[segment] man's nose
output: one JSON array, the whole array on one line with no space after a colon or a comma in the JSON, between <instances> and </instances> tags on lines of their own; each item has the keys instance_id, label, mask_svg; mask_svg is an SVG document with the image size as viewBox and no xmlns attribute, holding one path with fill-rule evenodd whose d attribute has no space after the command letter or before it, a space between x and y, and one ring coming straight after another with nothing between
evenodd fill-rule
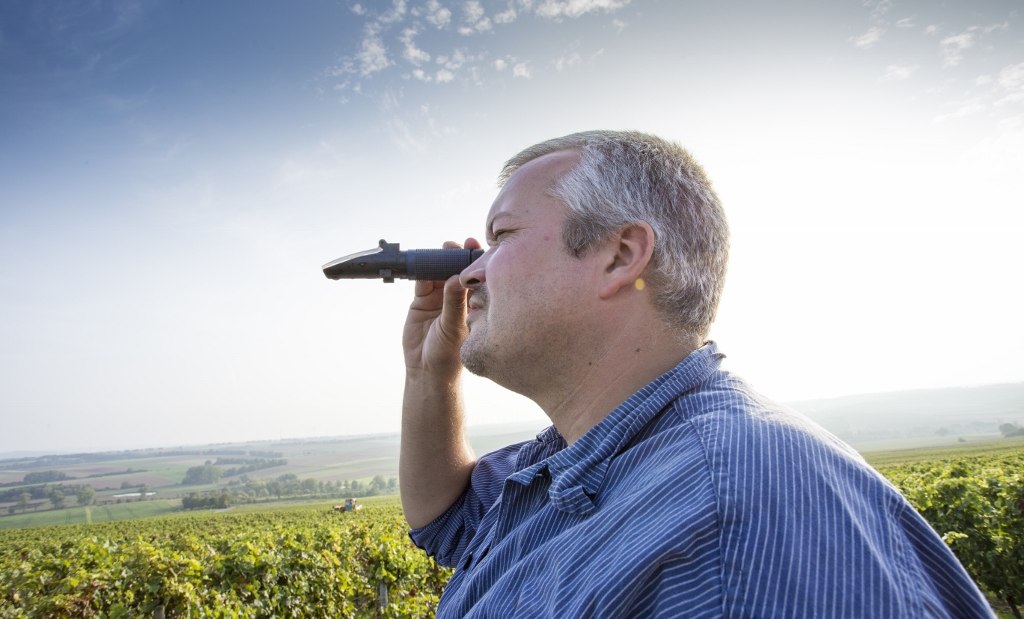
<instances>
[{"instance_id":1,"label":"man's nose","mask_svg":"<svg viewBox=\"0 0 1024 619\"><path fill-rule=\"evenodd\" d=\"M459 276L461 285L465 288L472 288L483 284L485 280L485 272L486 264L489 259L490 251L486 251L482 256L473 262L462 271Z\"/></svg>"}]
</instances>

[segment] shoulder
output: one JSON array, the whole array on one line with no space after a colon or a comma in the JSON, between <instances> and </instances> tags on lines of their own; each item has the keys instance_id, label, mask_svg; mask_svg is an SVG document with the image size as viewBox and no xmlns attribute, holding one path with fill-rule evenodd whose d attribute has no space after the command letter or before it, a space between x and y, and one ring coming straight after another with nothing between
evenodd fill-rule
<instances>
[{"instance_id":1,"label":"shoulder","mask_svg":"<svg viewBox=\"0 0 1024 619\"><path fill-rule=\"evenodd\" d=\"M696 434L711 468L718 470L736 467L746 469L771 462L775 465L769 473L784 475L803 469L812 464L819 465L827 463L845 470L873 473L858 453L826 430L801 414L762 396L741 379L726 372L718 372L698 388L682 394L673 402L663 424L688 426Z\"/></svg>"}]
</instances>

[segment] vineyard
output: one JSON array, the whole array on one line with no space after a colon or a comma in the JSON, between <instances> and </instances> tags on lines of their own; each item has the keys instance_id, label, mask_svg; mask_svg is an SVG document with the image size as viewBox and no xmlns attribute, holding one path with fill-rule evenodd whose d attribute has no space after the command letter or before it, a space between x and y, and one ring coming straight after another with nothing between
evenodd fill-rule
<instances>
[{"instance_id":1,"label":"vineyard","mask_svg":"<svg viewBox=\"0 0 1024 619\"><path fill-rule=\"evenodd\" d=\"M0 618L31 617L404 617L431 616L449 575L410 543L399 505L394 500L340 515L324 505L264 511L187 514L130 521L0 531ZM874 463L908 497L950 545L968 570L991 597L1005 602L1013 614L1024 593L1024 450L1018 445L1012 450L952 455L916 460Z\"/></svg>"},{"instance_id":2,"label":"vineyard","mask_svg":"<svg viewBox=\"0 0 1024 619\"><path fill-rule=\"evenodd\" d=\"M418 617L431 615L449 575L410 543L399 505L394 503L343 514L333 513L329 506L297 507L285 511L192 515L112 523L0 531L0 617L233 617Z\"/></svg>"},{"instance_id":3,"label":"vineyard","mask_svg":"<svg viewBox=\"0 0 1024 619\"><path fill-rule=\"evenodd\" d=\"M1024 599L1024 450L1018 448L1013 451L898 464L878 465L880 472L893 482L949 545L971 575L988 594L1005 603L1016 618L1022 617L1017 607Z\"/></svg>"}]
</instances>

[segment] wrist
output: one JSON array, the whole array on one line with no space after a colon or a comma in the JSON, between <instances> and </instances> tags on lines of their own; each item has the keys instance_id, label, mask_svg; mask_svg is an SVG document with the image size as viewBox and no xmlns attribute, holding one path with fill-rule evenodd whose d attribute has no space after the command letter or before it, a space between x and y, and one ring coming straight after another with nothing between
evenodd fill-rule
<instances>
[{"instance_id":1,"label":"wrist","mask_svg":"<svg viewBox=\"0 0 1024 619\"><path fill-rule=\"evenodd\" d=\"M406 390L428 391L442 389L446 391L460 384L462 369L461 363L457 362L453 364L436 364L428 367L420 366L406 366L405 381Z\"/></svg>"}]
</instances>

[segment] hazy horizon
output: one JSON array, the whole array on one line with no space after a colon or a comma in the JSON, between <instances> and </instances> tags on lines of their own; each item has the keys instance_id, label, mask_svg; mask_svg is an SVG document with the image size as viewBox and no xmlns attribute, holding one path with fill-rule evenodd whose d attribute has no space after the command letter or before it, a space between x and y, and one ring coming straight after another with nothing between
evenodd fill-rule
<instances>
[{"instance_id":1,"label":"hazy horizon","mask_svg":"<svg viewBox=\"0 0 1024 619\"><path fill-rule=\"evenodd\" d=\"M409 249L480 236L501 162L532 142L588 128L639 129L680 142L704 165L724 203L732 231L732 256L722 305L711 336L728 356L724 364L775 401L789 402L853 394L1024 382L1024 291L1018 283L1024 252L1024 24L1019 1L943 3L885 0L844 3L735 1L697 5L659 0L409 0L305 3L37 2L14 0L0 7L0 452L94 451L139 442L168 445L398 432L402 381L401 326L413 290L410 282L328 281L319 266L387 239ZM467 380L466 397L472 426L545 418L533 403L474 377Z\"/></svg>"},{"instance_id":2,"label":"hazy horizon","mask_svg":"<svg viewBox=\"0 0 1024 619\"><path fill-rule=\"evenodd\" d=\"M913 421L912 410L919 410L917 417L925 416L936 425L947 423L952 419L958 419L964 424L974 423L973 417L992 416L993 392L1014 388L1022 393L1010 394L1017 406L1010 415L994 417L988 434L998 435L998 423L1009 422L1024 426L1024 382L968 386L957 386L938 389L922 389L853 394L806 400L779 403L807 416L833 433L838 430L836 424L848 425L852 419L869 424L878 421L882 432L886 423L896 428L888 433L890 438L896 438L905 425ZM202 448L206 447L355 440L400 435L398 429L367 433L253 438L248 440L169 444L134 444L112 445L107 448L69 449L55 452L46 450L0 451L0 460L83 453L122 452ZM509 433L521 434L525 439L533 435L526 431L539 432L551 424L550 420L538 410L535 414L512 420L469 425L466 430L469 437ZM983 391L985 396L966 405L961 401L945 401L939 410L925 411L920 404L907 405L906 399L934 402L935 398L968 394L973 395ZM859 408L865 400L875 400L872 410L863 411ZM962 411L950 416L949 406ZM853 414L850 408L856 404L859 409ZM997 402L995 408L1005 402ZM892 418L895 408L896 418Z\"/></svg>"}]
</instances>

